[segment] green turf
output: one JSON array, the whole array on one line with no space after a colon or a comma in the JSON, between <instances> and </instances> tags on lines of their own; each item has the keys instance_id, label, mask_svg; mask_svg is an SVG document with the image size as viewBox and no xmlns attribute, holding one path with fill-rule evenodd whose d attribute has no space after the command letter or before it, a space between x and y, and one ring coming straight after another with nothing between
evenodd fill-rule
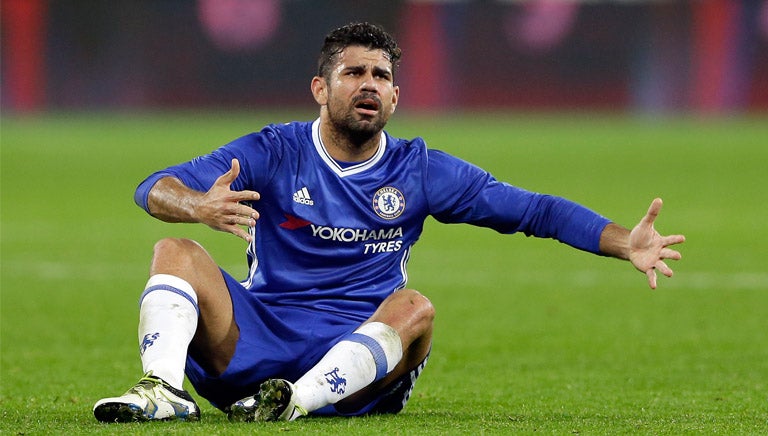
<instances>
[{"instance_id":1,"label":"green turf","mask_svg":"<svg viewBox=\"0 0 768 436\"><path fill-rule=\"evenodd\" d=\"M151 171L198 155L267 123L314 116L310 114L173 113L55 115L2 119L1 300L0 434L164 433L238 434L250 431L359 434L568 433L603 434L768 434L768 238L765 165L768 160L768 120L764 117L717 119L640 119L601 115L466 114L433 118L399 113L388 129L398 136L424 135L431 147L444 149L488 169L499 178L533 190L563 195L585 204L628 226L640 219L654 195L663 197L666 203L656 227L663 233L682 232L688 237L674 279L661 279L658 291L648 290L643 276L621 262L577 252L555 242L499 235L489 230L429 223L409 263L410 284L430 297L438 310L433 355L409 405L401 415L355 419L306 419L291 423L232 424L202 400L202 422L104 426L91 417L92 404L102 396L122 394L141 375L136 342L137 298L144 285L153 242L166 235L187 236L200 240L221 264L237 276L244 275L244 245L234 237L199 226L165 224L151 219L131 201L135 185Z\"/></svg>"}]
</instances>

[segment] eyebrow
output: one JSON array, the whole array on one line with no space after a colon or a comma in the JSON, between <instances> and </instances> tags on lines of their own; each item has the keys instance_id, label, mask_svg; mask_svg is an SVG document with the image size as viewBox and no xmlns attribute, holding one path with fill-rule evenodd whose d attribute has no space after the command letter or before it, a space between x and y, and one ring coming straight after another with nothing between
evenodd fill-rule
<instances>
[{"instance_id":1,"label":"eyebrow","mask_svg":"<svg viewBox=\"0 0 768 436\"><path fill-rule=\"evenodd\" d=\"M372 69L373 74L389 78L391 79L394 76L391 70L387 68L383 68L375 65ZM348 66L344 68L344 71L356 72L358 73L363 72L367 70L367 65L356 65L354 66Z\"/></svg>"},{"instance_id":2,"label":"eyebrow","mask_svg":"<svg viewBox=\"0 0 768 436\"><path fill-rule=\"evenodd\" d=\"M388 78L392 78L393 74L391 70L386 68L383 68L376 66L372 69L374 73Z\"/></svg>"}]
</instances>

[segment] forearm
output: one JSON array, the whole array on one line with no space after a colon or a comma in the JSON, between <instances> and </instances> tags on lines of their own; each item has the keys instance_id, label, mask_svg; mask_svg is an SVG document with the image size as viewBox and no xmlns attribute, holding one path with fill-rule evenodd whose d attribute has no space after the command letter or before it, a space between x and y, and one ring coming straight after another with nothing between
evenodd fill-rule
<instances>
[{"instance_id":1,"label":"forearm","mask_svg":"<svg viewBox=\"0 0 768 436\"><path fill-rule=\"evenodd\" d=\"M625 260L629 260L630 244L630 230L614 223L609 223L603 230L600 236L599 247L602 254Z\"/></svg>"},{"instance_id":2,"label":"forearm","mask_svg":"<svg viewBox=\"0 0 768 436\"><path fill-rule=\"evenodd\" d=\"M164 177L157 181L149 192L147 200L147 208L149 213L153 216L165 222L183 222L187 223L200 222L196 217L195 211L196 205L204 193L192 189L184 185L181 180L174 177Z\"/></svg>"}]
</instances>

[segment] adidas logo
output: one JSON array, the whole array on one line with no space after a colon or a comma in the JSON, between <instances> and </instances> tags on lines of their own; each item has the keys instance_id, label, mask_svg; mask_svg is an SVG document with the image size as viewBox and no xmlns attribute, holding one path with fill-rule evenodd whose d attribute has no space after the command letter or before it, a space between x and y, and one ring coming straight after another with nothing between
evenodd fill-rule
<instances>
[{"instance_id":1,"label":"adidas logo","mask_svg":"<svg viewBox=\"0 0 768 436\"><path fill-rule=\"evenodd\" d=\"M314 202L311 198L307 187L304 187L297 191L293 195L293 201L300 204L308 205L313 206Z\"/></svg>"}]
</instances>

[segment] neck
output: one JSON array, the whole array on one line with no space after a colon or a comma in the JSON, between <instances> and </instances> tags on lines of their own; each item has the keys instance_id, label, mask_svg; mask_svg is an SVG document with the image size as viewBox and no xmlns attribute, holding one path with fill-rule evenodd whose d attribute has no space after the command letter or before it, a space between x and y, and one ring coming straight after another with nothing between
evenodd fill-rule
<instances>
[{"instance_id":1,"label":"neck","mask_svg":"<svg viewBox=\"0 0 768 436\"><path fill-rule=\"evenodd\" d=\"M337 129L326 119L321 118L320 129L320 135L326 150L332 158L338 161L347 162L361 162L369 159L375 155L378 149L382 132L379 132L371 137L364 140L360 141L348 134L341 132Z\"/></svg>"}]
</instances>

